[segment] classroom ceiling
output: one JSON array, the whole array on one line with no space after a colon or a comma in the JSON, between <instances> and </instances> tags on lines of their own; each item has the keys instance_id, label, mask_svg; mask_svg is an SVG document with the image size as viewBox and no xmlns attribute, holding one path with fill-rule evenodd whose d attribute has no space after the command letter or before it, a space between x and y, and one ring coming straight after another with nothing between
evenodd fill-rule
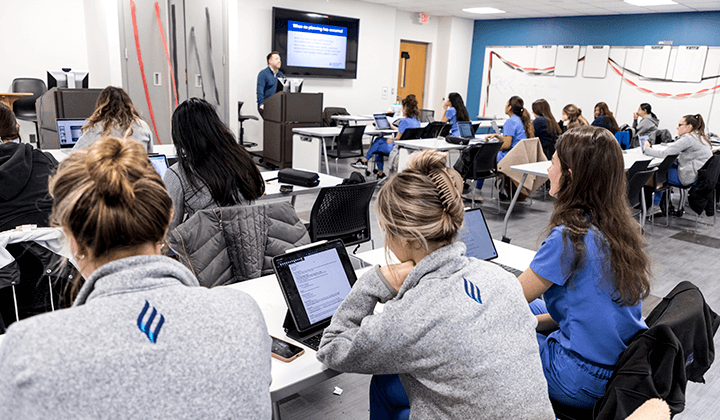
<instances>
[{"instance_id":1,"label":"classroom ceiling","mask_svg":"<svg viewBox=\"0 0 720 420\"><path fill-rule=\"evenodd\" d=\"M370 2L392 6L404 11L430 14L430 20L434 16L454 16L476 20L491 19L504 19L597 15L634 14L655 13L688 12L720 10L720 0L673 0L678 4L662 6L651 6L641 7L632 5L619 0L474 0L364 0ZM462 9L473 7L492 7L507 12L498 14L475 14L463 12Z\"/></svg>"}]
</instances>

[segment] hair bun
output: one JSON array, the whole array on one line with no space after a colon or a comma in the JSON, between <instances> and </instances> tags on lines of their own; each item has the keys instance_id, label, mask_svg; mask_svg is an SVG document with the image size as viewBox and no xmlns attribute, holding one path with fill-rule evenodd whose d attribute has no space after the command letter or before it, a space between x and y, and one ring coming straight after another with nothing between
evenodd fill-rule
<instances>
[{"instance_id":1,"label":"hair bun","mask_svg":"<svg viewBox=\"0 0 720 420\"><path fill-rule=\"evenodd\" d=\"M122 141L116 138L107 138L102 148L89 148L89 158L86 162L87 171L94 182L94 188L97 194L110 206L116 206L124 204L129 204L135 199L135 194L129 179L131 173L136 171L132 164L139 162L136 155L137 151L132 149L143 148L138 143L131 140L127 141Z\"/></svg>"}]
</instances>

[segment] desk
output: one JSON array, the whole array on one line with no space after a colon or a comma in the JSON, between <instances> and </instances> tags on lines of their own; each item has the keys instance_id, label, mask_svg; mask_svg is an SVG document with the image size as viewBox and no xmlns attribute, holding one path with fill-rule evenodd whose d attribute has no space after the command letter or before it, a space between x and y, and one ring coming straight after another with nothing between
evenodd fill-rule
<instances>
[{"instance_id":1,"label":"desk","mask_svg":"<svg viewBox=\"0 0 720 420\"><path fill-rule=\"evenodd\" d=\"M551 161L537 162L511 166L511 169L522 173L520 185L523 185L528 175L531 175L548 178L548 169L551 165ZM643 154L639 147L623 151L624 169L626 172L636 161L651 160L649 167L656 167L664 160L660 158L654 158ZM507 231L510 217L520 193L520 188L518 188L512 198L504 219L504 225L502 237L504 241L511 241L507 236ZM655 146L659 148L664 146Z\"/></svg>"},{"instance_id":2,"label":"desk","mask_svg":"<svg viewBox=\"0 0 720 420\"><path fill-rule=\"evenodd\" d=\"M293 168L317 172L321 172L321 163L320 159L324 158L326 173L329 174L329 161L328 161L326 140L331 141L341 133L343 127L305 127L305 128L293 128L293 151L292 156ZM393 134L397 130L379 130L373 127L368 126L364 131L364 135L379 136Z\"/></svg>"},{"instance_id":3,"label":"desk","mask_svg":"<svg viewBox=\"0 0 720 420\"><path fill-rule=\"evenodd\" d=\"M355 124L361 121L366 122L370 122L374 121L374 117L371 115L334 115L330 117L340 123L348 124L354 120Z\"/></svg>"},{"instance_id":4,"label":"desk","mask_svg":"<svg viewBox=\"0 0 720 420\"><path fill-rule=\"evenodd\" d=\"M466 145L461 145L449 143L444 138L433 138L429 139L403 140L394 140L398 147L398 173L406 168L409 157L413 150L417 151L430 149L449 152L453 150L461 150L467 147ZM451 158L449 153L448 158L448 166L452 166L453 159Z\"/></svg>"},{"instance_id":5,"label":"desk","mask_svg":"<svg viewBox=\"0 0 720 420\"><path fill-rule=\"evenodd\" d=\"M33 93L21 93L0 93L0 101L6 105L12 110L13 108L13 104L16 100L24 98L24 97L33 96Z\"/></svg>"},{"instance_id":6,"label":"desk","mask_svg":"<svg viewBox=\"0 0 720 420\"><path fill-rule=\"evenodd\" d=\"M291 197L291 202L294 206L296 197L298 195L317 193L321 188L335 186L340 184L343 182L343 178L333 176L324 174L318 174L320 181L319 185L314 187L305 187L294 185L292 192L285 194L281 193L280 190L281 183L277 181L278 171L267 171L265 172L261 172L261 175L265 181L265 193L259 200L275 199L285 197Z\"/></svg>"}]
</instances>

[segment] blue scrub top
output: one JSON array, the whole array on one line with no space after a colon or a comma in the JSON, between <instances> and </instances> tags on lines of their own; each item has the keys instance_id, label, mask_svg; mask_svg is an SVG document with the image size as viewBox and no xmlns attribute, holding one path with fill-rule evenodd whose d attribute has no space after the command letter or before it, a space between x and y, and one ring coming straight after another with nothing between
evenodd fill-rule
<instances>
[{"instance_id":1,"label":"blue scrub top","mask_svg":"<svg viewBox=\"0 0 720 420\"><path fill-rule=\"evenodd\" d=\"M459 136L459 131L457 123L456 110L454 107L450 107L446 110L445 115L445 117L448 118L448 123L452 124L451 125L451 135L454 136Z\"/></svg>"},{"instance_id":2,"label":"blue scrub top","mask_svg":"<svg viewBox=\"0 0 720 420\"><path fill-rule=\"evenodd\" d=\"M569 238L563 238L564 225L553 229L542 244L530 266L533 271L554 284L543 294L549 315L559 324L559 330L550 334L549 339L554 339L566 350L571 351L596 364L611 366L615 364L620 354L635 334L647 327L642 317L642 302L632 307L624 306L612 301L615 294L613 276L610 264L609 250L601 234L593 227L589 230L584 239L587 254L574 274L570 272L574 252Z\"/></svg>"},{"instance_id":3,"label":"blue scrub top","mask_svg":"<svg viewBox=\"0 0 720 420\"><path fill-rule=\"evenodd\" d=\"M417 119L414 117L412 118L404 118L399 121L398 126L398 131L403 134L405 130L409 128L417 128L421 126L421 122Z\"/></svg>"}]
</instances>

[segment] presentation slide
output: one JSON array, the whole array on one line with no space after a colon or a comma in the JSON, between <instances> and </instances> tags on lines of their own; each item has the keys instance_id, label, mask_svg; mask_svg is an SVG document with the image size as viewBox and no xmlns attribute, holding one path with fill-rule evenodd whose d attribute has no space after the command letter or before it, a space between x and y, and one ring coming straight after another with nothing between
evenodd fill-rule
<instances>
[{"instance_id":1,"label":"presentation slide","mask_svg":"<svg viewBox=\"0 0 720 420\"><path fill-rule=\"evenodd\" d=\"M347 44L347 28L294 21L288 21L288 44L286 61L288 66L335 69L345 69Z\"/></svg>"},{"instance_id":2,"label":"presentation slide","mask_svg":"<svg viewBox=\"0 0 720 420\"><path fill-rule=\"evenodd\" d=\"M338 253L335 248L308 256L298 262L289 266L310 322L312 324L332 316L349 292L351 288Z\"/></svg>"}]
</instances>

